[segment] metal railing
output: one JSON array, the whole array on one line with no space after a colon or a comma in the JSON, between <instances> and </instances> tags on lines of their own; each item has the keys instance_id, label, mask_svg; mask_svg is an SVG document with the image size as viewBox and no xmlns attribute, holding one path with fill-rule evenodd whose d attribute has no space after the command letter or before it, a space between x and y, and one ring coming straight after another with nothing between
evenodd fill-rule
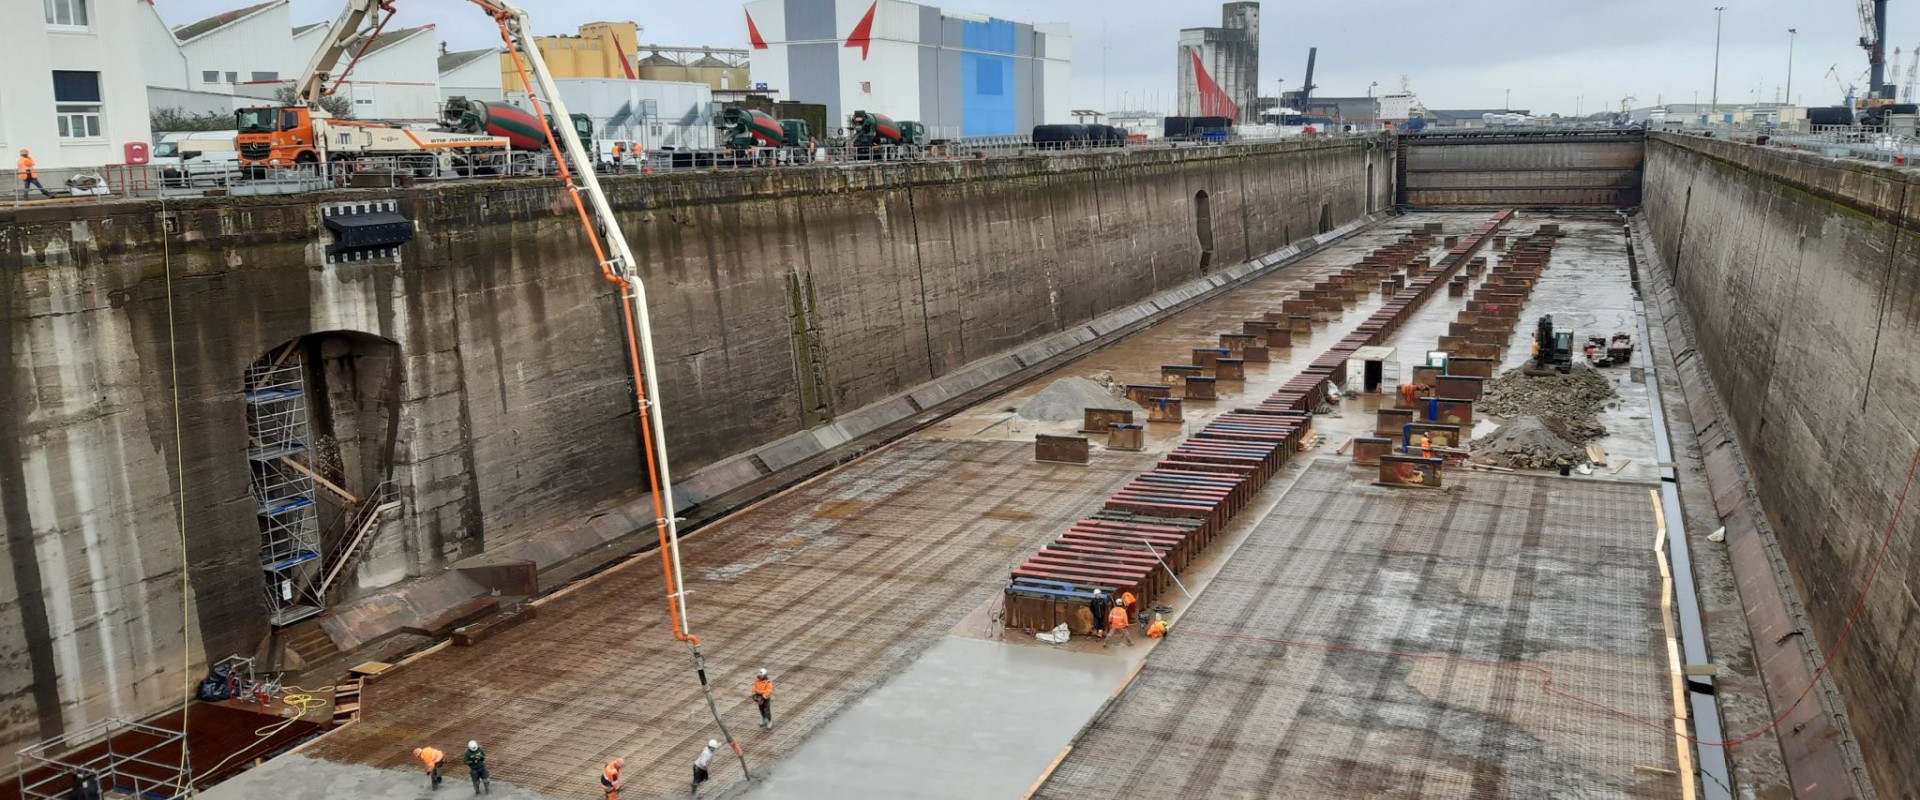
<instances>
[{"instance_id":1,"label":"metal railing","mask_svg":"<svg viewBox=\"0 0 1920 800\"><path fill-rule=\"evenodd\" d=\"M185 755L187 744L184 733L117 719L109 719L74 732L20 750L19 794L29 800L67 800L74 797L129 794L134 797L171 797L191 784L191 768ZM86 795L84 785L89 782L99 793Z\"/></svg>"},{"instance_id":2,"label":"metal railing","mask_svg":"<svg viewBox=\"0 0 1920 800\"><path fill-rule=\"evenodd\" d=\"M234 195L298 194L332 189L401 187L423 183L509 179L553 175L558 166L544 153L508 151L495 154L453 158L419 154L373 157L322 164L237 165L231 170L186 171L171 163L39 170L50 192L61 198L197 197L213 192ZM1143 142L1084 143L1063 147L1050 143L1035 144L1028 135L971 137L922 145L886 145L864 148L840 145L811 148L759 148L737 151L707 150L649 150L644 160L617 165L607 160L594 163L595 172L606 175L764 168L823 167L917 160L965 160L1062 154L1235 147L1268 144L1293 138L1330 139L1381 135L1379 131L1335 131L1297 137L1229 137L1205 141L1150 140ZM0 170L1 200L41 202L22 191L16 173ZM79 192L68 189L69 178L84 185L97 179L97 189Z\"/></svg>"}]
</instances>

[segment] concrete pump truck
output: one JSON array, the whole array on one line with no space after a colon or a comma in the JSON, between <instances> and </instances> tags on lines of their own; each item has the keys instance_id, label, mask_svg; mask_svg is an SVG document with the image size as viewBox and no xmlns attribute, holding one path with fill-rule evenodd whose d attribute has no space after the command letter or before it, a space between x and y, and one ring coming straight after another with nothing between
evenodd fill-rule
<instances>
[{"instance_id":1,"label":"concrete pump truck","mask_svg":"<svg viewBox=\"0 0 1920 800\"><path fill-rule=\"evenodd\" d=\"M392 0L349 0L295 85L292 105L243 108L236 112L237 131L236 145L244 171L256 175L272 168L392 159L394 166L423 178L449 172L467 174L504 167L510 147L506 137L414 129L387 123L334 118L319 106L319 99L333 91L329 86L336 63L357 43L363 51L392 14Z\"/></svg>"}]
</instances>

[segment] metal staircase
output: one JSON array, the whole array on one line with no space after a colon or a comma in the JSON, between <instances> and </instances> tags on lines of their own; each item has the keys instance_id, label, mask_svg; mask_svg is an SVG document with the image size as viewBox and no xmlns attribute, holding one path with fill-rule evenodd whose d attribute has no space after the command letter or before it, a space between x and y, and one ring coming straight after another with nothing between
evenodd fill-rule
<instances>
[{"instance_id":1,"label":"metal staircase","mask_svg":"<svg viewBox=\"0 0 1920 800\"><path fill-rule=\"evenodd\" d=\"M380 484L367 498L360 501L350 515L342 515L332 531L325 537L330 555L326 558L318 580L305 594L316 604L324 608L330 592L360 559L386 515L401 507L391 481Z\"/></svg>"}]
</instances>

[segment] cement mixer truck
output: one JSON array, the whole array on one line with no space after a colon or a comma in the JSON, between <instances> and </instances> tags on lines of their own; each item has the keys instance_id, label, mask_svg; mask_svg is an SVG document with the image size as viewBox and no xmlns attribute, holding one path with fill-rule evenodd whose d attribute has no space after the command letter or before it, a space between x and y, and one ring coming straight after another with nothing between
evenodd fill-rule
<instances>
[{"instance_id":1,"label":"cement mixer truck","mask_svg":"<svg viewBox=\"0 0 1920 800\"><path fill-rule=\"evenodd\" d=\"M897 122L884 115L857 109L849 120L850 141L857 158L884 160L916 158L927 142L924 128L920 123L912 121Z\"/></svg>"},{"instance_id":2,"label":"cement mixer truck","mask_svg":"<svg viewBox=\"0 0 1920 800\"><path fill-rule=\"evenodd\" d=\"M442 127L454 133L499 137L507 141L512 174L541 174L552 171L554 155L549 147L547 134L554 121L549 117L544 124L532 114L518 107L502 102L470 99L463 96L453 96L448 99L442 113ZM586 114L576 113L571 115L572 127L589 152L593 152L592 121ZM555 127L554 132L557 140L559 131Z\"/></svg>"}]
</instances>

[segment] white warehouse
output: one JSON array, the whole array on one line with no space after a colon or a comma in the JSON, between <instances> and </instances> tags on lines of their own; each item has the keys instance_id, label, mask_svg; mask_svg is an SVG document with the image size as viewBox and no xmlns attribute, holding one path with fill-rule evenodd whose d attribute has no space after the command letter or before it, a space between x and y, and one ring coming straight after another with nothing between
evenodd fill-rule
<instances>
[{"instance_id":1,"label":"white warehouse","mask_svg":"<svg viewBox=\"0 0 1920 800\"><path fill-rule=\"evenodd\" d=\"M856 109L876 112L900 120L920 120L934 139L1028 133L1036 124L1071 123L1071 38L1067 24L1032 24L944 11L936 7L898 0L754 0L746 4L752 81L790 101L826 104L829 119L843 123Z\"/></svg>"}]
</instances>

